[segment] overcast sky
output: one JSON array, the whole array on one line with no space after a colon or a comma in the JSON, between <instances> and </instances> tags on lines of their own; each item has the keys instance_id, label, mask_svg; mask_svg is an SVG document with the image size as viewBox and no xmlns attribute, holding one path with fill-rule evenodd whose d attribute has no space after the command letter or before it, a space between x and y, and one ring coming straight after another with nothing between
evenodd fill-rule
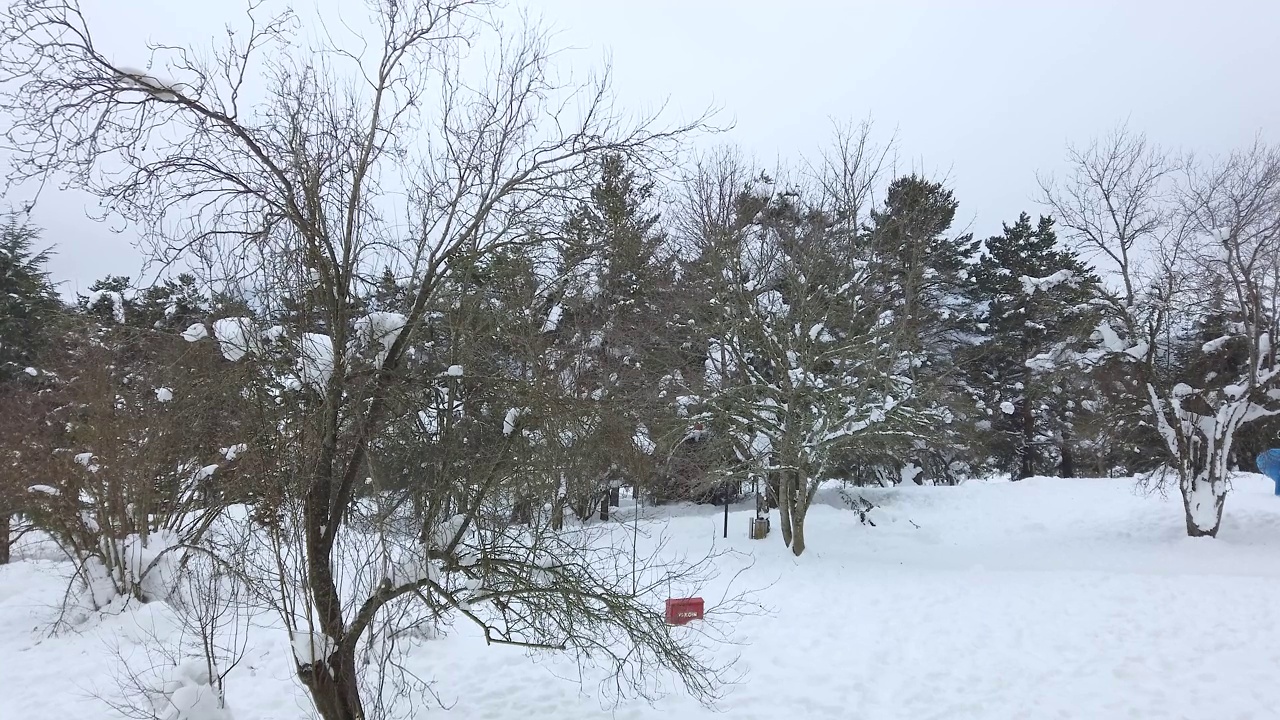
<instances>
[{"instance_id":1,"label":"overcast sky","mask_svg":"<svg viewBox=\"0 0 1280 720\"><path fill-rule=\"evenodd\" d=\"M559 30L558 44L578 49L575 66L611 55L618 94L624 103L647 107L668 99L677 114L691 115L713 103L735 129L714 141L735 143L768 166L817 149L835 120L873 119L882 137L897 134L901 167L946 178L960 202L960 224L983 238L1024 210L1037 211L1035 174L1059 168L1067 141L1085 141L1125 120L1161 144L1213 154L1250 142L1256 133L1280 143L1280 98L1275 75L1280 65L1280 4L1277 0L1196 2L1165 0L955 2L755 0L531 0L525 4ZM93 200L67 193L46 193L34 217L58 251L51 268L69 293L108 273L136 275L141 261L128 236L86 218ZM243 11L243 0L178 3L167 0L95 0L86 4L98 35L120 48L147 40L208 43L213 31Z\"/></svg>"}]
</instances>

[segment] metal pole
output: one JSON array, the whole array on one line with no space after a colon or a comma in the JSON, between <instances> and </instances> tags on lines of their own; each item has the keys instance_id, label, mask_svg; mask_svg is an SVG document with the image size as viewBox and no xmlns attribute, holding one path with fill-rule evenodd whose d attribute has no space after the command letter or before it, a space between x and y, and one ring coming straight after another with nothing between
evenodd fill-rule
<instances>
[{"instance_id":1,"label":"metal pole","mask_svg":"<svg viewBox=\"0 0 1280 720\"><path fill-rule=\"evenodd\" d=\"M724 512L724 526L723 531L724 537L727 540L729 516L729 497L726 489Z\"/></svg>"}]
</instances>

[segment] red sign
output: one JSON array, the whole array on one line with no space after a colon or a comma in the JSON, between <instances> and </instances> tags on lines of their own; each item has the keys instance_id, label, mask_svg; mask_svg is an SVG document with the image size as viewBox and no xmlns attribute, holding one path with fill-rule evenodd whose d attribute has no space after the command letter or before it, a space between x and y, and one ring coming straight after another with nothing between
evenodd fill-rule
<instances>
[{"instance_id":1,"label":"red sign","mask_svg":"<svg viewBox=\"0 0 1280 720\"><path fill-rule=\"evenodd\" d=\"M696 619L704 619L704 599L698 598L666 599L666 623L676 625L682 625Z\"/></svg>"}]
</instances>

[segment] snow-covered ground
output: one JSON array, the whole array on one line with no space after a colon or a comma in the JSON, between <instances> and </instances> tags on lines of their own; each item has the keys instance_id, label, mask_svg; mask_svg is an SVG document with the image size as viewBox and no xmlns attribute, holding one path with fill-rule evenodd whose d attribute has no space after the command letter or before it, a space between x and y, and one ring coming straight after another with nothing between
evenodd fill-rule
<instances>
[{"instance_id":1,"label":"snow-covered ground","mask_svg":"<svg viewBox=\"0 0 1280 720\"><path fill-rule=\"evenodd\" d=\"M414 670L431 679L448 711L424 703L416 717L485 718L874 718L1280 718L1280 499L1261 475L1237 477L1219 539L1188 540L1178 499L1136 495L1132 481L1035 479L1019 483L971 483L955 488L909 488L869 491L876 527L864 526L831 490L810 513L807 554L794 559L775 535L762 542L746 540L747 505L731 514L729 539L720 539L721 515L713 508L676 508L648 521L672 540L672 548L701 554L714 544L743 553L722 558L720 580L754 593L767 611L740 619L732 628L735 644L719 650L742 676L712 711L680 696L603 707L595 677L579 684L574 666L507 648L487 648L465 625L414 650ZM112 717L102 699L116 693L116 654L141 656L153 636L163 638L172 626L161 603L91 620L78 632L48 635L65 584L61 562L28 556L0 570L0 717L36 720ZM295 685L289 639L282 630L254 629L245 661L229 677L229 701L236 720L310 718L302 690ZM705 595L713 601L724 589L710 586Z\"/></svg>"}]
</instances>

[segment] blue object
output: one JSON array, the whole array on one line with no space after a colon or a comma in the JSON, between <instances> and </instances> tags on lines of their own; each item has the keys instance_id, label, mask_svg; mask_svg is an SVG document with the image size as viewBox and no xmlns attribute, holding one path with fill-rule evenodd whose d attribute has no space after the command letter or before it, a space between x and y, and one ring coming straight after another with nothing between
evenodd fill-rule
<instances>
[{"instance_id":1,"label":"blue object","mask_svg":"<svg viewBox=\"0 0 1280 720\"><path fill-rule=\"evenodd\" d=\"M1275 494L1280 497L1280 449L1270 449L1260 454L1257 458L1256 462L1259 470L1273 480L1276 484Z\"/></svg>"}]
</instances>

